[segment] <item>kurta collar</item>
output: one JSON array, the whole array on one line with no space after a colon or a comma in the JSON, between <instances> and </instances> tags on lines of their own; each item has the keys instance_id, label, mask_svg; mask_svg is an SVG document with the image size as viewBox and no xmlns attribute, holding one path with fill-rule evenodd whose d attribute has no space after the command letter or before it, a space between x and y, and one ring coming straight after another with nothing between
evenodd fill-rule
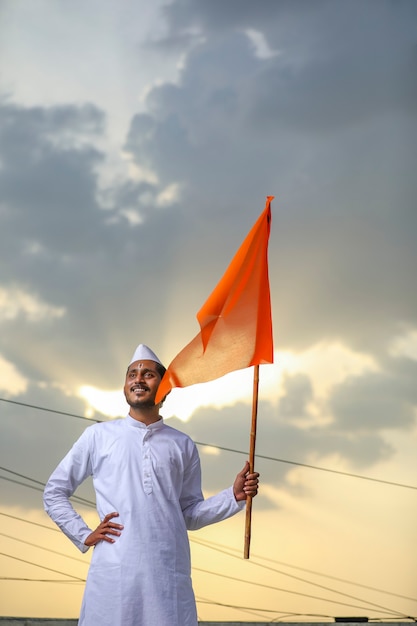
<instances>
[{"instance_id":1,"label":"kurta collar","mask_svg":"<svg viewBox=\"0 0 417 626\"><path fill-rule=\"evenodd\" d=\"M147 426L143 423L137 420L136 420L128 414L125 419L127 420L128 425L133 427L140 428L146 430L157 430L163 427L164 423L162 416L158 421L153 423L148 426Z\"/></svg>"}]
</instances>

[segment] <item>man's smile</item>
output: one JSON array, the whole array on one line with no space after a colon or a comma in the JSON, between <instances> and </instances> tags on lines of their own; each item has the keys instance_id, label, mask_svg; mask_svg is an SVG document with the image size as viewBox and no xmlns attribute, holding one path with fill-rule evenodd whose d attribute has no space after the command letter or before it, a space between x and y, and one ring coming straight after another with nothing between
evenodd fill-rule
<instances>
[{"instance_id":1,"label":"man's smile","mask_svg":"<svg viewBox=\"0 0 417 626\"><path fill-rule=\"evenodd\" d=\"M142 391L146 392L150 391L148 386L141 384L135 384L129 389L133 392L142 392Z\"/></svg>"}]
</instances>

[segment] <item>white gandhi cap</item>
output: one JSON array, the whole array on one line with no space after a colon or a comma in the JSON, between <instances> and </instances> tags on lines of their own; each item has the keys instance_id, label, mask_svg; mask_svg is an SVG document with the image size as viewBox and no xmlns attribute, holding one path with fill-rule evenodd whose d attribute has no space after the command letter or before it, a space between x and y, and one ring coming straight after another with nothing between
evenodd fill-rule
<instances>
[{"instance_id":1,"label":"white gandhi cap","mask_svg":"<svg viewBox=\"0 0 417 626\"><path fill-rule=\"evenodd\" d=\"M129 367L133 363L140 360L151 360L158 363L164 367L162 363L155 353L147 346L143 344L139 344L135 351L129 364Z\"/></svg>"}]
</instances>

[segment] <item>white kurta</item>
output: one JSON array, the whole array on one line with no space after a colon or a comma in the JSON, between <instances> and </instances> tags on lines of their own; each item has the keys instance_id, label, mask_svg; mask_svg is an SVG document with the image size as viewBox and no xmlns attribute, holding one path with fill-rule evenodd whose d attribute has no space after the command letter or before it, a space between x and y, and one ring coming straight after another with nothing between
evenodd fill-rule
<instances>
[{"instance_id":1,"label":"white kurta","mask_svg":"<svg viewBox=\"0 0 417 626\"><path fill-rule=\"evenodd\" d=\"M191 579L190 553L187 532L227 518L243 508L244 502L237 503L231 487L205 500L202 495L200 461L196 446L188 436L166 425L162 420L147 427L128 415L126 418L93 425L86 430L50 477L44 492L45 509L50 516L83 553L88 549L83 542L92 531L72 507L69 498L86 477L92 475L96 494L98 514L101 520L110 512L117 511L121 516L112 520L125 526L113 545L102 540L94 549L82 604L79 626L197 626L197 617Z\"/></svg>"}]
</instances>

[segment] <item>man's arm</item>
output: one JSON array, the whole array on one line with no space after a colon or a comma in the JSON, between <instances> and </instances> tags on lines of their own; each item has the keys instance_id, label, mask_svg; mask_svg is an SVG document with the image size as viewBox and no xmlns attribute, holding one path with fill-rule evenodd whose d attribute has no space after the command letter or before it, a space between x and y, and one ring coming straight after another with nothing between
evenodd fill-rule
<instances>
[{"instance_id":1,"label":"man's arm","mask_svg":"<svg viewBox=\"0 0 417 626\"><path fill-rule=\"evenodd\" d=\"M92 531L73 507L69 499L78 487L91 473L91 463L88 451L88 439L87 430L84 433L53 472L46 485L43 498L45 511L71 541L83 552L87 552L88 546L84 542Z\"/></svg>"},{"instance_id":2,"label":"man's arm","mask_svg":"<svg viewBox=\"0 0 417 626\"><path fill-rule=\"evenodd\" d=\"M235 479L234 485L204 500L201 489L201 470L198 452L194 449L192 460L184 476L183 492L180 501L187 529L196 530L203 527L229 518L244 508L245 501L248 496L255 496L258 488L258 473L248 474L250 463L246 463Z\"/></svg>"}]
</instances>

